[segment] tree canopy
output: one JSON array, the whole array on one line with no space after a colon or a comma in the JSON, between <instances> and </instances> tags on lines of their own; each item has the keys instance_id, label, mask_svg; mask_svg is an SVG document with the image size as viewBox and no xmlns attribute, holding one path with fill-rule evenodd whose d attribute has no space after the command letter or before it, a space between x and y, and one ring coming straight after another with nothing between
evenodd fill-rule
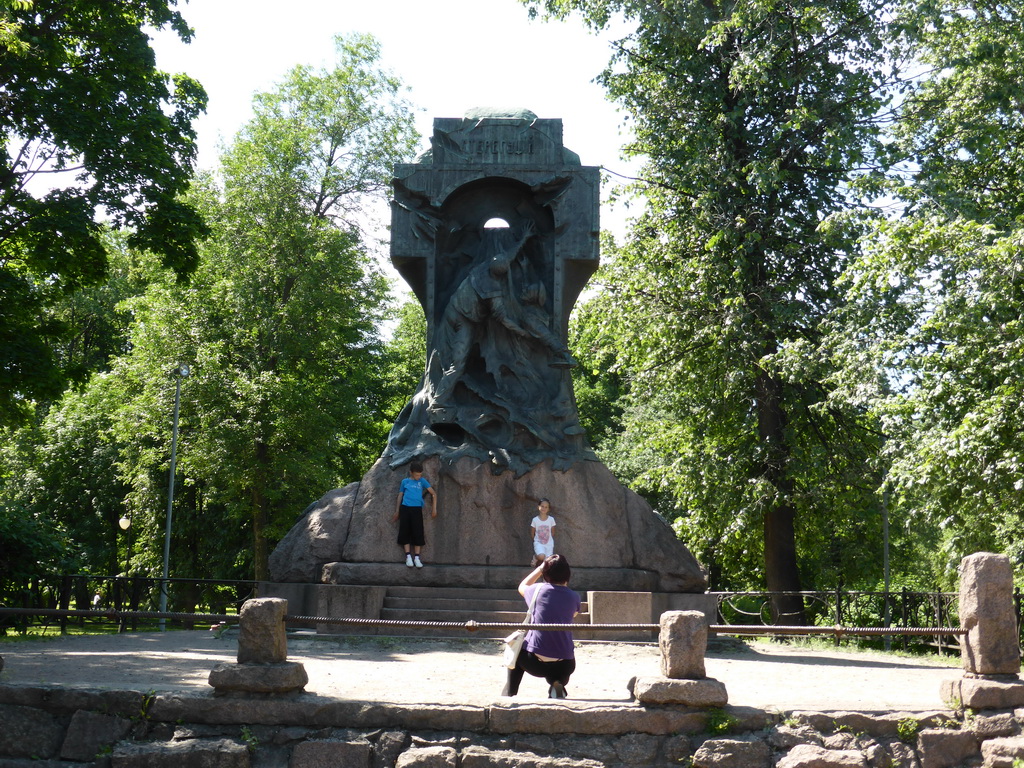
<instances>
[{"instance_id":1,"label":"tree canopy","mask_svg":"<svg viewBox=\"0 0 1024 768\"><path fill-rule=\"evenodd\" d=\"M385 190L391 167L410 156L416 136L400 82L379 65L379 45L367 35L337 39L337 63L330 69L294 68L277 88L255 96L253 117L223 154L218 173L202 177L183 200L209 222L210 236L199 247L199 261L187 284L176 279L147 251L138 251L131 238L107 240L116 267L107 285L117 304L82 290L59 306L66 316L93 295L92 325L124 340L105 372L92 378L81 395L69 393L50 410L35 436L23 435L21 454L11 456L9 466L32 470L22 478L10 477L0 500L38 516L49 499L66 499L69 512L91 497L94 508L77 525L92 519L109 552L114 522L123 513L131 519L134 542L159 541L167 492L171 413L176 383L170 371L187 362L191 373L182 383L171 574L264 578L268 551L310 501L331 488L358 478L379 454L390 426L391 388L379 386L388 357L377 331L387 312L387 285L371 261L373 242L361 232L367 200ZM137 545L113 561L149 573L159 564L153 547ZM109 565L85 551L78 562L105 569Z\"/></svg>"},{"instance_id":2,"label":"tree canopy","mask_svg":"<svg viewBox=\"0 0 1024 768\"><path fill-rule=\"evenodd\" d=\"M647 158L640 194L647 205L622 246L612 253L605 279L604 311L613 318L598 343L612 349L633 374L632 386L645 402L661 404L657 432L675 458L652 468L674 492L691 527L721 529L716 517L763 533L764 573L769 590L800 590L796 530L801 517L829 517L835 505L865 508L876 483L857 480L867 471L873 436L858 414L828 403L833 365L820 347L822 324L844 300L836 283L850 257L857 233L833 220L849 207L847 184L873 158L884 89L879 3L870 0L811 5L776 2L529 2L559 15L578 9L591 24L604 24L612 11L624 14L634 30L616 44L612 62L600 79L628 114L635 139L627 150ZM713 560L725 553L705 552Z\"/></svg>"},{"instance_id":3,"label":"tree canopy","mask_svg":"<svg viewBox=\"0 0 1024 768\"><path fill-rule=\"evenodd\" d=\"M1022 280L1024 4L885 0L793 3L776 0L521 0L534 13L581 17L591 27L626 21L601 81L622 108L644 169L633 190L640 211L620 243L605 236L604 267L570 325L580 417L604 462L669 520L711 575L713 589L880 588L883 518L890 520L894 583L915 588L950 587L961 556L980 549L1004 551L1024 565ZM187 361L193 372L183 383L172 567L174 574L215 577L262 576L268 549L309 502L331 487L358 478L376 457L393 418L423 373L425 320L415 303L394 309L373 263L365 202L386 192L393 165L409 156L415 143L409 107L370 36L342 37L333 69L298 67L254 102L254 116L225 151L218 169L186 189L192 154L190 119L202 105L201 88L155 72L142 29L164 25L189 35L170 2L119 3L0 0L0 76L13 101L0 106L9 152L0 237L0 427L31 411L33 398L50 398L32 421L0 433L0 578L25 579L35 567L155 572L166 497L173 367ZM801 620L803 602L780 597L773 604L778 621ZM137 121L167 139L131 146ZM62 393L66 373L93 371L83 388ZM66 97L85 105L73 118L55 101ZM121 513L133 520L127 537L113 529ZM76 183L49 184L62 171Z\"/></svg>"},{"instance_id":4,"label":"tree canopy","mask_svg":"<svg viewBox=\"0 0 1024 768\"><path fill-rule=\"evenodd\" d=\"M1024 7L1017 3L936 3L902 8L900 49L920 65L921 74L908 85L889 150L900 163L879 188L899 204L897 215L874 218L861 256L844 277L851 309L834 331L835 344L849 360L844 390L870 407L885 429L884 457L891 468L885 481L894 492L893 500L917 529L940 531L935 570L942 582L951 583L961 556L980 549L1004 551L1024 563L1021 546L1022 438L1024 350L1020 342L1024 240L1024 192L1019 181L1024 170L1024 133L1019 86L1024 74Z\"/></svg>"},{"instance_id":5,"label":"tree canopy","mask_svg":"<svg viewBox=\"0 0 1024 768\"><path fill-rule=\"evenodd\" d=\"M170 28L187 42L192 34L171 0L5 0L2 10L0 69L0 131L5 139L0 179L0 424L9 424L24 416L33 398L51 399L60 394L68 376L81 378L85 371L64 366L52 347L67 329L47 311L58 297L105 278L107 262L100 223L128 231L132 245L159 254L164 264L184 276L198 263L197 241L207 231L196 209L181 198L191 179L195 154L194 118L205 108L206 94L197 81L157 70L147 30Z\"/></svg>"},{"instance_id":6,"label":"tree canopy","mask_svg":"<svg viewBox=\"0 0 1024 768\"><path fill-rule=\"evenodd\" d=\"M598 449L609 465L671 518L719 586L788 589L844 582L871 585L880 581L882 497L888 498L897 567L910 582L952 583L958 558L980 547L1020 553L1019 344L1021 63L1021 4L863 2L813 3L596 0L522 0L534 14L575 15L594 28L626 21L601 80L621 106L636 140L625 149L648 160L634 191L644 206L623 243L607 249L600 294L577 315L576 356L601 361L592 374L620 387L618 428Z\"/></svg>"}]
</instances>

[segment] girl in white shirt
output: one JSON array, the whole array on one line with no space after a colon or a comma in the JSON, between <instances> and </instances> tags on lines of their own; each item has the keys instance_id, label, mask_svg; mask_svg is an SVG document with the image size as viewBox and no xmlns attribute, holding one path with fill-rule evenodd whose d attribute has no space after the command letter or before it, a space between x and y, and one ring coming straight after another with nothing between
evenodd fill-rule
<instances>
[{"instance_id":1,"label":"girl in white shirt","mask_svg":"<svg viewBox=\"0 0 1024 768\"><path fill-rule=\"evenodd\" d=\"M554 554L554 545L553 532L556 525L555 519L550 514L550 501L546 498L542 498L538 505L538 514L531 522L531 532L535 554L544 557L548 557Z\"/></svg>"}]
</instances>

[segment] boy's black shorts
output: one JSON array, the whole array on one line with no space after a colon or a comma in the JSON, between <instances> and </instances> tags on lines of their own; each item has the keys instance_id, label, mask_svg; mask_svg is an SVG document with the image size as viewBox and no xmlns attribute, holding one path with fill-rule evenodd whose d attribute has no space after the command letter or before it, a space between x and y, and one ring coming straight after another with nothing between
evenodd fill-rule
<instances>
[{"instance_id":1,"label":"boy's black shorts","mask_svg":"<svg viewBox=\"0 0 1024 768\"><path fill-rule=\"evenodd\" d=\"M422 507L415 507L400 505L399 512L399 525L397 543L403 545L423 546L425 542Z\"/></svg>"}]
</instances>

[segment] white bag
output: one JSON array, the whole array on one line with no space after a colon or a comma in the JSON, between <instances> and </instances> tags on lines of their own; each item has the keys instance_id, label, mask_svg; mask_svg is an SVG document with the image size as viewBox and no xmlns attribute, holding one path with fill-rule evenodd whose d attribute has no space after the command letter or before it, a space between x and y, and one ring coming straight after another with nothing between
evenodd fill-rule
<instances>
[{"instance_id":1,"label":"white bag","mask_svg":"<svg viewBox=\"0 0 1024 768\"><path fill-rule=\"evenodd\" d=\"M525 640L526 630L519 629L513 632L503 639L503 661L505 666L510 669L515 668L517 659Z\"/></svg>"},{"instance_id":2,"label":"white bag","mask_svg":"<svg viewBox=\"0 0 1024 768\"><path fill-rule=\"evenodd\" d=\"M515 669L517 659L525 640L526 632L525 628L514 631L509 635L503 639L503 665L509 669ZM523 623L527 624L531 623L532 611L537 598L539 595L539 587L535 591L526 616Z\"/></svg>"}]
</instances>

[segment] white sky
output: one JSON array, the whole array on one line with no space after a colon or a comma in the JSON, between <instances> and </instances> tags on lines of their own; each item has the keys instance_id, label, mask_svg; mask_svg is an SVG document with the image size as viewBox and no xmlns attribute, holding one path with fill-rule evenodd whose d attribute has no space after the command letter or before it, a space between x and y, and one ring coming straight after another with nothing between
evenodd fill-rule
<instances>
[{"instance_id":1,"label":"white sky","mask_svg":"<svg viewBox=\"0 0 1024 768\"><path fill-rule=\"evenodd\" d=\"M425 149L434 117L461 117L470 106L526 107L542 118L562 118L565 146L579 154L583 163L630 175L637 166L620 161L620 116L594 79L610 59L609 36L595 37L577 18L564 23L529 20L526 8L516 0L278 0L190 0L179 8L196 33L191 45L179 44L172 35L161 35L154 43L161 70L187 73L203 84L209 95L208 113L198 121L200 168L214 167L220 142L229 142L250 116L252 94L269 90L297 63L329 68L334 62L334 36L358 31L372 34L381 42L383 63L409 86L408 98L418 107L417 126ZM624 215L602 205L602 227L618 232Z\"/></svg>"}]
</instances>

